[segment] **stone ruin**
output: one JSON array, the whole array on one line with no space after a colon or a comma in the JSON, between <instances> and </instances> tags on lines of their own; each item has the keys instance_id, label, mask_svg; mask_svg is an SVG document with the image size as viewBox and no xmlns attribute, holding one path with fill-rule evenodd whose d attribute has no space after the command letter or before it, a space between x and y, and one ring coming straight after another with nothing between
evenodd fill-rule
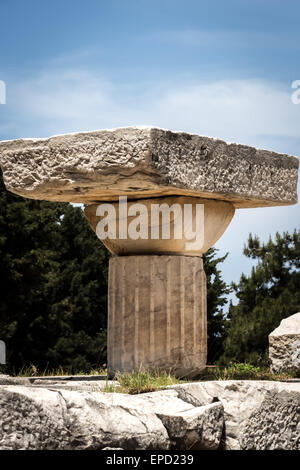
<instances>
[{"instance_id":1,"label":"stone ruin","mask_svg":"<svg viewBox=\"0 0 300 470\"><path fill-rule=\"evenodd\" d=\"M201 136L149 127L128 127L111 130L103 130L63 135L42 139L21 139L0 142L0 161L7 190L24 197L41 200L85 203L85 215L92 229L96 231L101 217L98 210L99 204L108 203L115 209L117 236L113 237L109 231L103 242L113 255L109 265L108 324L108 368L111 376L117 371L131 371L140 367L170 369L180 376L196 376L206 365L207 348L206 307L206 279L201 256L222 236L237 209L291 205L297 203L298 159L287 155ZM148 236L132 238L119 235L125 219L132 222L137 214L137 204L150 209L154 204L183 209L186 204L191 208L190 231L197 225L197 206L202 208L200 244L188 250L186 238L174 236L177 225L176 210L169 212L170 238L163 238L164 219L160 218L148 220ZM151 238L153 231L157 236Z\"/></svg>"},{"instance_id":2,"label":"stone ruin","mask_svg":"<svg viewBox=\"0 0 300 470\"><path fill-rule=\"evenodd\" d=\"M290 370L300 374L300 312L283 319L278 327L269 334L269 358L271 365L271 369L274 373L278 373Z\"/></svg>"}]
</instances>

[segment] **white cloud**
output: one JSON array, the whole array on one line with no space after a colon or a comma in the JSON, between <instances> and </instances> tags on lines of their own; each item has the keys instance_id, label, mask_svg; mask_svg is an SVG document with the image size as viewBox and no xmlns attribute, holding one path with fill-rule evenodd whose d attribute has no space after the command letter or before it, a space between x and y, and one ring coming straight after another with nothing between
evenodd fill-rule
<instances>
[{"instance_id":1,"label":"white cloud","mask_svg":"<svg viewBox=\"0 0 300 470\"><path fill-rule=\"evenodd\" d=\"M209 48L210 51L213 48L221 49L230 47L230 49L247 49L256 47L261 50L268 48L274 49L275 46L278 49L288 48L299 49L299 41L292 34L289 36L276 35L268 32L240 30L226 30L184 29L177 30L157 31L148 38L163 43L169 43L185 47Z\"/></svg>"},{"instance_id":2,"label":"white cloud","mask_svg":"<svg viewBox=\"0 0 300 470\"><path fill-rule=\"evenodd\" d=\"M73 69L45 71L33 79L28 81L23 82L16 84L15 106L24 118L26 114L31 120L39 122L43 133L54 132L54 125L57 132L64 132L66 129L71 130L74 126L75 130L79 130L82 126L86 129L93 125L97 127L97 117L101 121L104 119L110 120L110 115L114 113L116 106L110 98L112 86L107 80L84 71ZM17 124L26 125L26 121L23 119ZM40 130L38 125L37 132Z\"/></svg>"},{"instance_id":3,"label":"white cloud","mask_svg":"<svg viewBox=\"0 0 300 470\"><path fill-rule=\"evenodd\" d=\"M238 140L245 141L262 135L269 136L281 136L300 137L300 106L293 105L291 99L291 90L287 89L280 84L257 80L233 80L231 81L221 81L213 83L202 83L190 86L184 86L167 92L158 103L158 116L164 123L169 119L176 128L182 127L205 134L221 137L231 140Z\"/></svg>"},{"instance_id":4,"label":"white cloud","mask_svg":"<svg viewBox=\"0 0 300 470\"><path fill-rule=\"evenodd\" d=\"M165 84L147 83L135 91L135 84L118 84L110 82L100 74L73 69L58 69L44 70L40 75L30 80L14 85L15 125L22 134L30 132L26 120L35 134L43 134L121 126L136 124L151 124L177 130L183 130L251 144L264 137L300 137L300 106L294 105L291 100L292 89L279 83L257 80L221 80L210 83L201 82L190 84Z\"/></svg>"}]
</instances>

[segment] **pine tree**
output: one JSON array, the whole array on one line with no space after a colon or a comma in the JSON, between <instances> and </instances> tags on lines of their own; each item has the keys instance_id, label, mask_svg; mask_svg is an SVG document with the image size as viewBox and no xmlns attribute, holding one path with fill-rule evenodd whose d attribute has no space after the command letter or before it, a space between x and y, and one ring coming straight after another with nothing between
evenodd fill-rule
<instances>
[{"instance_id":1,"label":"pine tree","mask_svg":"<svg viewBox=\"0 0 300 470\"><path fill-rule=\"evenodd\" d=\"M81 209L66 203L56 203L26 199L12 194L6 190L0 176L0 273L1 277L0 290L0 338L6 342L7 351L8 371L17 370L32 363L41 370L46 367L53 368L60 366L66 367L73 371L99 366L106 360L106 314L108 253L88 226Z\"/></svg>"},{"instance_id":2,"label":"pine tree","mask_svg":"<svg viewBox=\"0 0 300 470\"><path fill-rule=\"evenodd\" d=\"M277 233L274 241L270 238L267 243L261 243L258 237L249 236L248 243L244 248L244 254L249 258L258 260L258 264L253 268L250 276L242 275L238 284L232 284L238 300L238 305L230 305L228 318L227 335L224 346L224 353L221 358L221 363L227 363L231 361L244 362L267 365L268 336L279 324L281 320L299 311L300 307L300 232L295 230L292 234L285 232L281 235Z\"/></svg>"},{"instance_id":3,"label":"pine tree","mask_svg":"<svg viewBox=\"0 0 300 470\"><path fill-rule=\"evenodd\" d=\"M207 331L208 353L207 360L208 364L215 363L223 352L223 343L225 336L225 315L224 308L227 302L227 296L231 290L222 278L218 265L224 261L228 255L228 253L222 257L217 257L217 248L212 248L203 255L204 270L206 274L207 284Z\"/></svg>"},{"instance_id":4,"label":"pine tree","mask_svg":"<svg viewBox=\"0 0 300 470\"><path fill-rule=\"evenodd\" d=\"M61 365L73 371L78 370L86 370L96 367L106 362L107 296L107 285L109 253L97 238L88 225L80 208L76 208L68 205L61 220L60 231L62 238L62 244L59 274L54 277L50 278L47 287L47 296L49 300L49 330L55 331L56 340L48 352L47 357L52 366Z\"/></svg>"}]
</instances>

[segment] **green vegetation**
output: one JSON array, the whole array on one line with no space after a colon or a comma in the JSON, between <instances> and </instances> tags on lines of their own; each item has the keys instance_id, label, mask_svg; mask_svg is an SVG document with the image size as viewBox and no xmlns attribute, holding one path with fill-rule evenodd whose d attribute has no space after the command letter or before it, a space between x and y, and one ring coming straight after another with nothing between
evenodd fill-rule
<instances>
[{"instance_id":1,"label":"green vegetation","mask_svg":"<svg viewBox=\"0 0 300 470\"><path fill-rule=\"evenodd\" d=\"M218 267L226 258L228 254L222 257L217 257L218 249L212 248L203 255L203 262L206 275L207 285L207 327L208 349L207 360L209 364L215 363L223 352L223 347L226 331L226 318L224 308L228 302L226 297L232 289L223 281L220 269Z\"/></svg>"},{"instance_id":2,"label":"green vegetation","mask_svg":"<svg viewBox=\"0 0 300 470\"><path fill-rule=\"evenodd\" d=\"M34 364L30 364L30 366L24 366L20 369L16 371L16 370L11 371L9 375L20 377L43 377L66 376L70 375L69 368L64 368L60 366L54 369L50 369L46 368L44 369L40 369L36 366ZM98 369L89 369L88 371L84 370L77 370L75 375L98 375L100 376L107 375L107 369L103 368ZM0 374L3 373L5 374L7 370L5 365L0 365Z\"/></svg>"},{"instance_id":3,"label":"green vegetation","mask_svg":"<svg viewBox=\"0 0 300 470\"><path fill-rule=\"evenodd\" d=\"M164 389L169 385L173 385L181 383L197 381L220 380L267 380L274 381L291 379L297 377L296 372L287 372L279 374L273 374L267 369L262 369L246 363L231 364L227 367L222 367L206 368L199 376L192 380L191 379L177 378L171 373L156 371L154 372L141 370L136 372L122 374L118 373L115 377L112 384L107 381L105 388L101 390L110 393L118 393L137 394L151 392Z\"/></svg>"},{"instance_id":4,"label":"green vegetation","mask_svg":"<svg viewBox=\"0 0 300 470\"><path fill-rule=\"evenodd\" d=\"M171 372L159 371L160 370L154 371L141 370L137 371L134 371L130 373L117 373L114 379L115 383L111 384L107 383L105 389L102 391L109 392L113 392L133 394L145 393L160 390L169 385L172 385L183 382L183 381L175 377Z\"/></svg>"},{"instance_id":5,"label":"green vegetation","mask_svg":"<svg viewBox=\"0 0 300 470\"><path fill-rule=\"evenodd\" d=\"M300 311L300 231L294 231L293 235L285 232L281 235L277 233L274 241L270 238L267 243L261 243L257 237L249 236L248 243L244 248L244 253L247 257L257 260L258 264L253 269L249 276L242 275L238 284L232 284L239 302L236 306L230 305L227 322L227 336L224 342L224 351L218 363L226 366L230 362L247 362L254 365L267 366L268 362L267 354L268 350L268 335L280 324L281 320L295 313Z\"/></svg>"},{"instance_id":6,"label":"green vegetation","mask_svg":"<svg viewBox=\"0 0 300 470\"><path fill-rule=\"evenodd\" d=\"M107 369L90 370L88 374L84 371L77 371L75 375L97 375L106 377L106 383L104 388L98 386L97 382L92 383L92 391L97 391L113 393L138 394L152 392L165 389L167 386L190 382L234 380L255 380L284 381L299 378L299 373L295 370L291 370L276 374L271 373L268 368L261 368L245 363L232 363L225 367L218 366L208 367L196 377L193 379L179 378L174 375L171 370L169 372L157 370L155 371L144 370L134 371L130 373L117 373L112 381L109 381ZM16 375L22 377L69 376L68 370L61 368L40 370L35 366L31 364L30 367L23 367ZM3 366L0 366L0 373L5 373Z\"/></svg>"},{"instance_id":7,"label":"green vegetation","mask_svg":"<svg viewBox=\"0 0 300 470\"><path fill-rule=\"evenodd\" d=\"M39 370L63 368L69 373L99 368L106 362L106 317L108 252L97 239L85 220L82 210L66 203L52 203L21 198L6 191L0 177L0 272L1 276L0 291L0 338L5 341L7 349L7 373L16 373L23 367L28 367L32 362Z\"/></svg>"},{"instance_id":8,"label":"green vegetation","mask_svg":"<svg viewBox=\"0 0 300 470\"><path fill-rule=\"evenodd\" d=\"M269 380L273 381L284 380L290 379L297 378L297 371L285 371L281 373L272 373L269 368L265 367L256 367L251 364L245 363L232 363L227 366L217 366L213 368L207 368L203 373L199 375L198 380Z\"/></svg>"}]
</instances>

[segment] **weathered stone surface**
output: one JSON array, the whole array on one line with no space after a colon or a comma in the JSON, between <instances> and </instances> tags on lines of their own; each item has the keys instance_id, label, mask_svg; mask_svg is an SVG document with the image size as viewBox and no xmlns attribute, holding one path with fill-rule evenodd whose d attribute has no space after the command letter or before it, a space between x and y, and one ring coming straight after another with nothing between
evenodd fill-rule
<instances>
[{"instance_id":1,"label":"weathered stone surface","mask_svg":"<svg viewBox=\"0 0 300 470\"><path fill-rule=\"evenodd\" d=\"M36 379L30 383L36 387L46 388L51 388L51 390L58 390L81 391L86 391L88 392L99 391L103 389L108 385L118 385L117 381L105 380L96 381L84 380L57 380L53 379L46 382L42 379Z\"/></svg>"},{"instance_id":2,"label":"weathered stone surface","mask_svg":"<svg viewBox=\"0 0 300 470\"><path fill-rule=\"evenodd\" d=\"M83 392L69 392L64 390L57 392L39 388L15 388L7 387L1 390L0 398L1 404L0 411L1 415L2 431L0 438L0 449L67 449L71 448L82 449L100 449L104 447L144 448L151 448L160 447L166 450L169 446L169 441L167 433L161 422L154 414L149 414L145 409L140 412L120 406L114 406L96 398L98 394L87 394Z\"/></svg>"},{"instance_id":3,"label":"weathered stone surface","mask_svg":"<svg viewBox=\"0 0 300 470\"><path fill-rule=\"evenodd\" d=\"M193 376L200 372L206 365L207 342L206 337L206 280L202 258L186 256L124 256L111 258L109 265L108 337L108 368L111 374L117 371L130 372L141 367L171 370L179 376Z\"/></svg>"},{"instance_id":4,"label":"weathered stone surface","mask_svg":"<svg viewBox=\"0 0 300 470\"><path fill-rule=\"evenodd\" d=\"M215 450L219 448L224 425L223 405L219 402L210 404L204 406L198 407L182 412L177 412L173 414L160 414L158 415L167 429L170 438L174 441L176 449L207 450Z\"/></svg>"},{"instance_id":5,"label":"weathered stone surface","mask_svg":"<svg viewBox=\"0 0 300 470\"><path fill-rule=\"evenodd\" d=\"M261 381L213 381L171 386L177 390L180 398L196 406L201 406L208 402L219 400L224 408L224 417L225 421L224 438L226 449L283 450L300 450L300 383L288 383Z\"/></svg>"},{"instance_id":6,"label":"weathered stone surface","mask_svg":"<svg viewBox=\"0 0 300 470\"><path fill-rule=\"evenodd\" d=\"M107 385L112 384L112 381L108 380L106 375L87 375L51 376L33 377L14 377L7 375L0 374L0 385L33 385L36 387L56 389L63 389L75 391L77 390L84 391L98 391L102 389ZM118 384L114 379L114 385Z\"/></svg>"},{"instance_id":7,"label":"weathered stone surface","mask_svg":"<svg viewBox=\"0 0 300 470\"><path fill-rule=\"evenodd\" d=\"M28 378L24 377L13 377L8 375L0 374L0 385L30 385L30 382Z\"/></svg>"},{"instance_id":8,"label":"weathered stone surface","mask_svg":"<svg viewBox=\"0 0 300 470\"><path fill-rule=\"evenodd\" d=\"M67 409L66 404L61 395L50 391L46 389L33 389L22 386L10 386L0 386L0 449L3 450L7 449L11 450L28 449L61 449L70 447L69 440L71 434L68 430L68 423L65 418Z\"/></svg>"},{"instance_id":9,"label":"weathered stone surface","mask_svg":"<svg viewBox=\"0 0 300 470\"><path fill-rule=\"evenodd\" d=\"M150 449L189 449L206 448L269 450L300 450L300 383L290 383L259 381L218 381L191 383L175 385L162 391L138 395L127 395L116 393L104 393L94 388L88 393L84 385L85 381L75 381L78 385L78 391L60 389L53 390L51 385L32 385L28 386L0 385L0 449Z\"/></svg>"},{"instance_id":10,"label":"weathered stone surface","mask_svg":"<svg viewBox=\"0 0 300 470\"><path fill-rule=\"evenodd\" d=\"M61 390L57 391L38 387L0 386L0 449L103 449L108 448L137 449L169 449L173 443L159 415L163 413L168 417L168 413L186 416L186 411L194 409L194 420L198 415L203 416L203 408L196 408L178 398L176 390L169 390L136 396L95 392L90 393ZM202 436L206 436L206 442L213 442L217 446L217 432L213 432L213 438L210 437L212 431L201 428L212 425L209 420L201 419L198 424L197 432Z\"/></svg>"},{"instance_id":11,"label":"weathered stone surface","mask_svg":"<svg viewBox=\"0 0 300 470\"><path fill-rule=\"evenodd\" d=\"M254 207L293 204L297 202L296 188L299 162L297 158L269 151L232 143L227 143L218 139L148 127L129 127L112 130L105 130L57 136L45 139L22 139L0 142L0 161L7 189L22 196L37 199L91 203L106 199L111 200L122 194L134 197L152 197L164 195L186 195L232 201L236 207Z\"/></svg>"},{"instance_id":12,"label":"weathered stone surface","mask_svg":"<svg viewBox=\"0 0 300 470\"><path fill-rule=\"evenodd\" d=\"M121 202L112 203L115 213L116 225L116 237L113 232L113 238L108 237L101 240L112 253L120 256L127 255L159 254L200 256L213 246L222 235L233 218L235 210L233 204L227 202L191 197L180 196L178 197L166 197L143 199L136 201L127 201L125 207L125 212L127 216L126 225L126 239L119 237L120 226L124 228L124 216ZM128 216L129 211L137 204L143 208L148 217L143 226L138 228L138 232L145 231L146 238L131 239L128 235L128 228L137 215ZM98 204L86 206L84 213L92 229L97 233L97 225L101 219L107 220L107 214L103 217L97 215ZM165 211L163 217L155 219L151 214L154 207L163 209L174 207L174 211ZM163 239L162 227L170 223L170 237ZM194 232L193 225L198 227L198 243L194 243L197 238L191 239L190 233ZM190 205L192 217L186 216L184 209ZM175 238L176 226L181 228L181 237ZM157 229L157 239L152 236L152 229ZM192 240L194 247L189 247ZM197 215L197 205L200 210Z\"/></svg>"},{"instance_id":13,"label":"weathered stone surface","mask_svg":"<svg viewBox=\"0 0 300 470\"><path fill-rule=\"evenodd\" d=\"M297 313L287 318L283 319L280 324L269 336L269 358L271 362L271 367L274 372L279 372L288 369L295 369L300 371L300 313Z\"/></svg>"},{"instance_id":14,"label":"weathered stone surface","mask_svg":"<svg viewBox=\"0 0 300 470\"><path fill-rule=\"evenodd\" d=\"M300 450L300 395L299 390L297 392L285 391L276 392L274 391L267 393L259 408L252 413L246 422L242 425L240 441L242 449L253 450L279 450L283 449L288 450Z\"/></svg>"},{"instance_id":15,"label":"weathered stone surface","mask_svg":"<svg viewBox=\"0 0 300 470\"><path fill-rule=\"evenodd\" d=\"M111 450L109 451L114 450L114 451L125 450L122 448L116 448L110 447L106 447L101 450Z\"/></svg>"}]
</instances>

